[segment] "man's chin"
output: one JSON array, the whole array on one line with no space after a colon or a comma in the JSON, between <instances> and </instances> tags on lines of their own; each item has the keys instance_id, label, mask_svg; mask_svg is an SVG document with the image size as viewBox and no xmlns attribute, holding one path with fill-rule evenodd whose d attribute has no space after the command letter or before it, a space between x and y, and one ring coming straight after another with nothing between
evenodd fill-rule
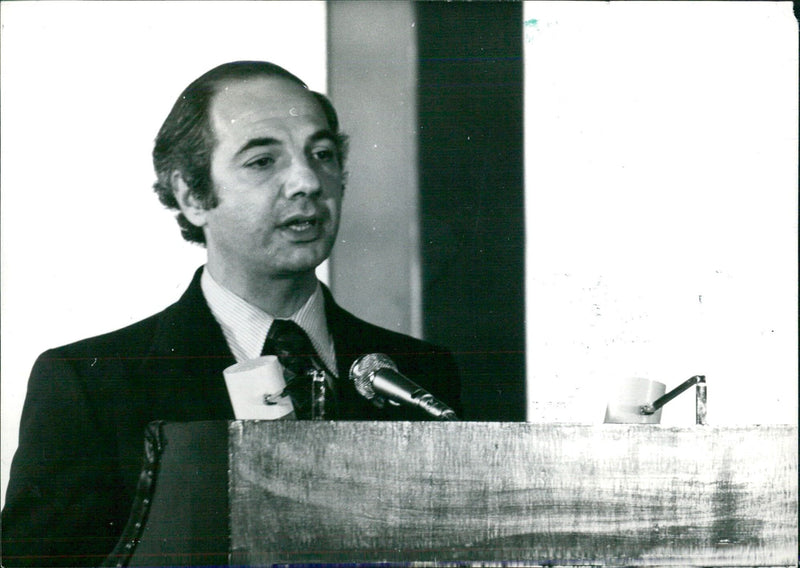
<instances>
[{"instance_id":1,"label":"man's chin","mask_svg":"<svg viewBox=\"0 0 800 568\"><path fill-rule=\"evenodd\" d=\"M329 257L329 252L323 251L303 251L292 255L288 258L284 259L280 262L273 264L275 274L284 277L288 277L301 276L308 273L313 273L317 267L323 263Z\"/></svg>"}]
</instances>

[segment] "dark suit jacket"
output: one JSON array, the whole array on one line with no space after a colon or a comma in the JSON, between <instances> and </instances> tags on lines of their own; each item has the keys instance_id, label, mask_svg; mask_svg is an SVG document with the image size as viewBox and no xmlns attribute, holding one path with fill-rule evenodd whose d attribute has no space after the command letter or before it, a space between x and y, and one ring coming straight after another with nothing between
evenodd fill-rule
<instances>
[{"instance_id":1,"label":"dark suit jacket","mask_svg":"<svg viewBox=\"0 0 800 568\"><path fill-rule=\"evenodd\" d=\"M128 517L143 459L143 433L147 424L155 420L175 421L226 420L235 419L221 371L235 362L222 333L202 295L199 270L181 299L160 313L123 329L46 352L37 359L31 374L21 422L19 447L13 460L5 507L2 514L3 564L87 566L99 564L113 550ZM339 377L345 379L354 360L362 354L376 352L388 353L403 373L459 412L459 377L452 354L424 342L361 321L335 304L329 291L324 288L328 326L335 343ZM348 380L338 381L338 420L424 420L414 410L390 407L378 409L359 395Z\"/></svg>"}]
</instances>

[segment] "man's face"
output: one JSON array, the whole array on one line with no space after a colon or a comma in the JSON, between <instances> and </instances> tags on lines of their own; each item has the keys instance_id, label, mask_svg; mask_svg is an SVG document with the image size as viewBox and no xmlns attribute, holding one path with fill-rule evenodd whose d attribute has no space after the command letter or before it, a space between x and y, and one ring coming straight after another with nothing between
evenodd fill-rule
<instances>
[{"instance_id":1,"label":"man's face","mask_svg":"<svg viewBox=\"0 0 800 568\"><path fill-rule=\"evenodd\" d=\"M342 166L339 162L333 135L321 107L310 93L298 85L281 78L256 78L243 82L232 82L220 88L211 105L210 118L217 142L211 160L211 177L219 202L218 206L205 212L205 234L210 266L216 276L250 279L254 277L282 278L311 273L328 256L337 236L343 188Z\"/></svg>"}]
</instances>

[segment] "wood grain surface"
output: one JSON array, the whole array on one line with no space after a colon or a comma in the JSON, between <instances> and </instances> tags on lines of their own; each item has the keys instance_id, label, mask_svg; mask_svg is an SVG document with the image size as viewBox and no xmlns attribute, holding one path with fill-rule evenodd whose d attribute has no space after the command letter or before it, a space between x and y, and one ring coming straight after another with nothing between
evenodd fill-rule
<instances>
[{"instance_id":1,"label":"wood grain surface","mask_svg":"<svg viewBox=\"0 0 800 568\"><path fill-rule=\"evenodd\" d=\"M229 428L229 492L232 563L251 565L308 562L502 562L545 565L681 565L776 566L797 564L797 427L776 426L664 428L660 426L493 423L237 422Z\"/></svg>"}]
</instances>

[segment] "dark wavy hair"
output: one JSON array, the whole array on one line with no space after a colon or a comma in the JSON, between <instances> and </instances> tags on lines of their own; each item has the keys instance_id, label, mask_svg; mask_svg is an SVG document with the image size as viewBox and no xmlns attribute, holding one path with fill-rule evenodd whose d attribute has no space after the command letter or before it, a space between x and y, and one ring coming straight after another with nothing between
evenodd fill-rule
<instances>
[{"instance_id":1,"label":"dark wavy hair","mask_svg":"<svg viewBox=\"0 0 800 568\"><path fill-rule=\"evenodd\" d=\"M170 209L181 211L175 196L171 178L174 172L179 171L190 192L207 210L216 207L218 202L211 177L211 158L216 142L209 111L214 97L227 82L260 77L278 77L286 79L308 89L305 83L287 70L273 63L258 61L237 61L221 65L205 73L190 84L180 95L160 129L156 138L152 156L157 179L153 187L161 203ZM336 148L340 164L344 164L347 141L346 136L340 133L337 113L329 99L322 94L309 90L310 94L319 102L327 119L329 128L336 135ZM183 237L188 241L205 244L203 229L192 224L180 211L176 216Z\"/></svg>"}]
</instances>

